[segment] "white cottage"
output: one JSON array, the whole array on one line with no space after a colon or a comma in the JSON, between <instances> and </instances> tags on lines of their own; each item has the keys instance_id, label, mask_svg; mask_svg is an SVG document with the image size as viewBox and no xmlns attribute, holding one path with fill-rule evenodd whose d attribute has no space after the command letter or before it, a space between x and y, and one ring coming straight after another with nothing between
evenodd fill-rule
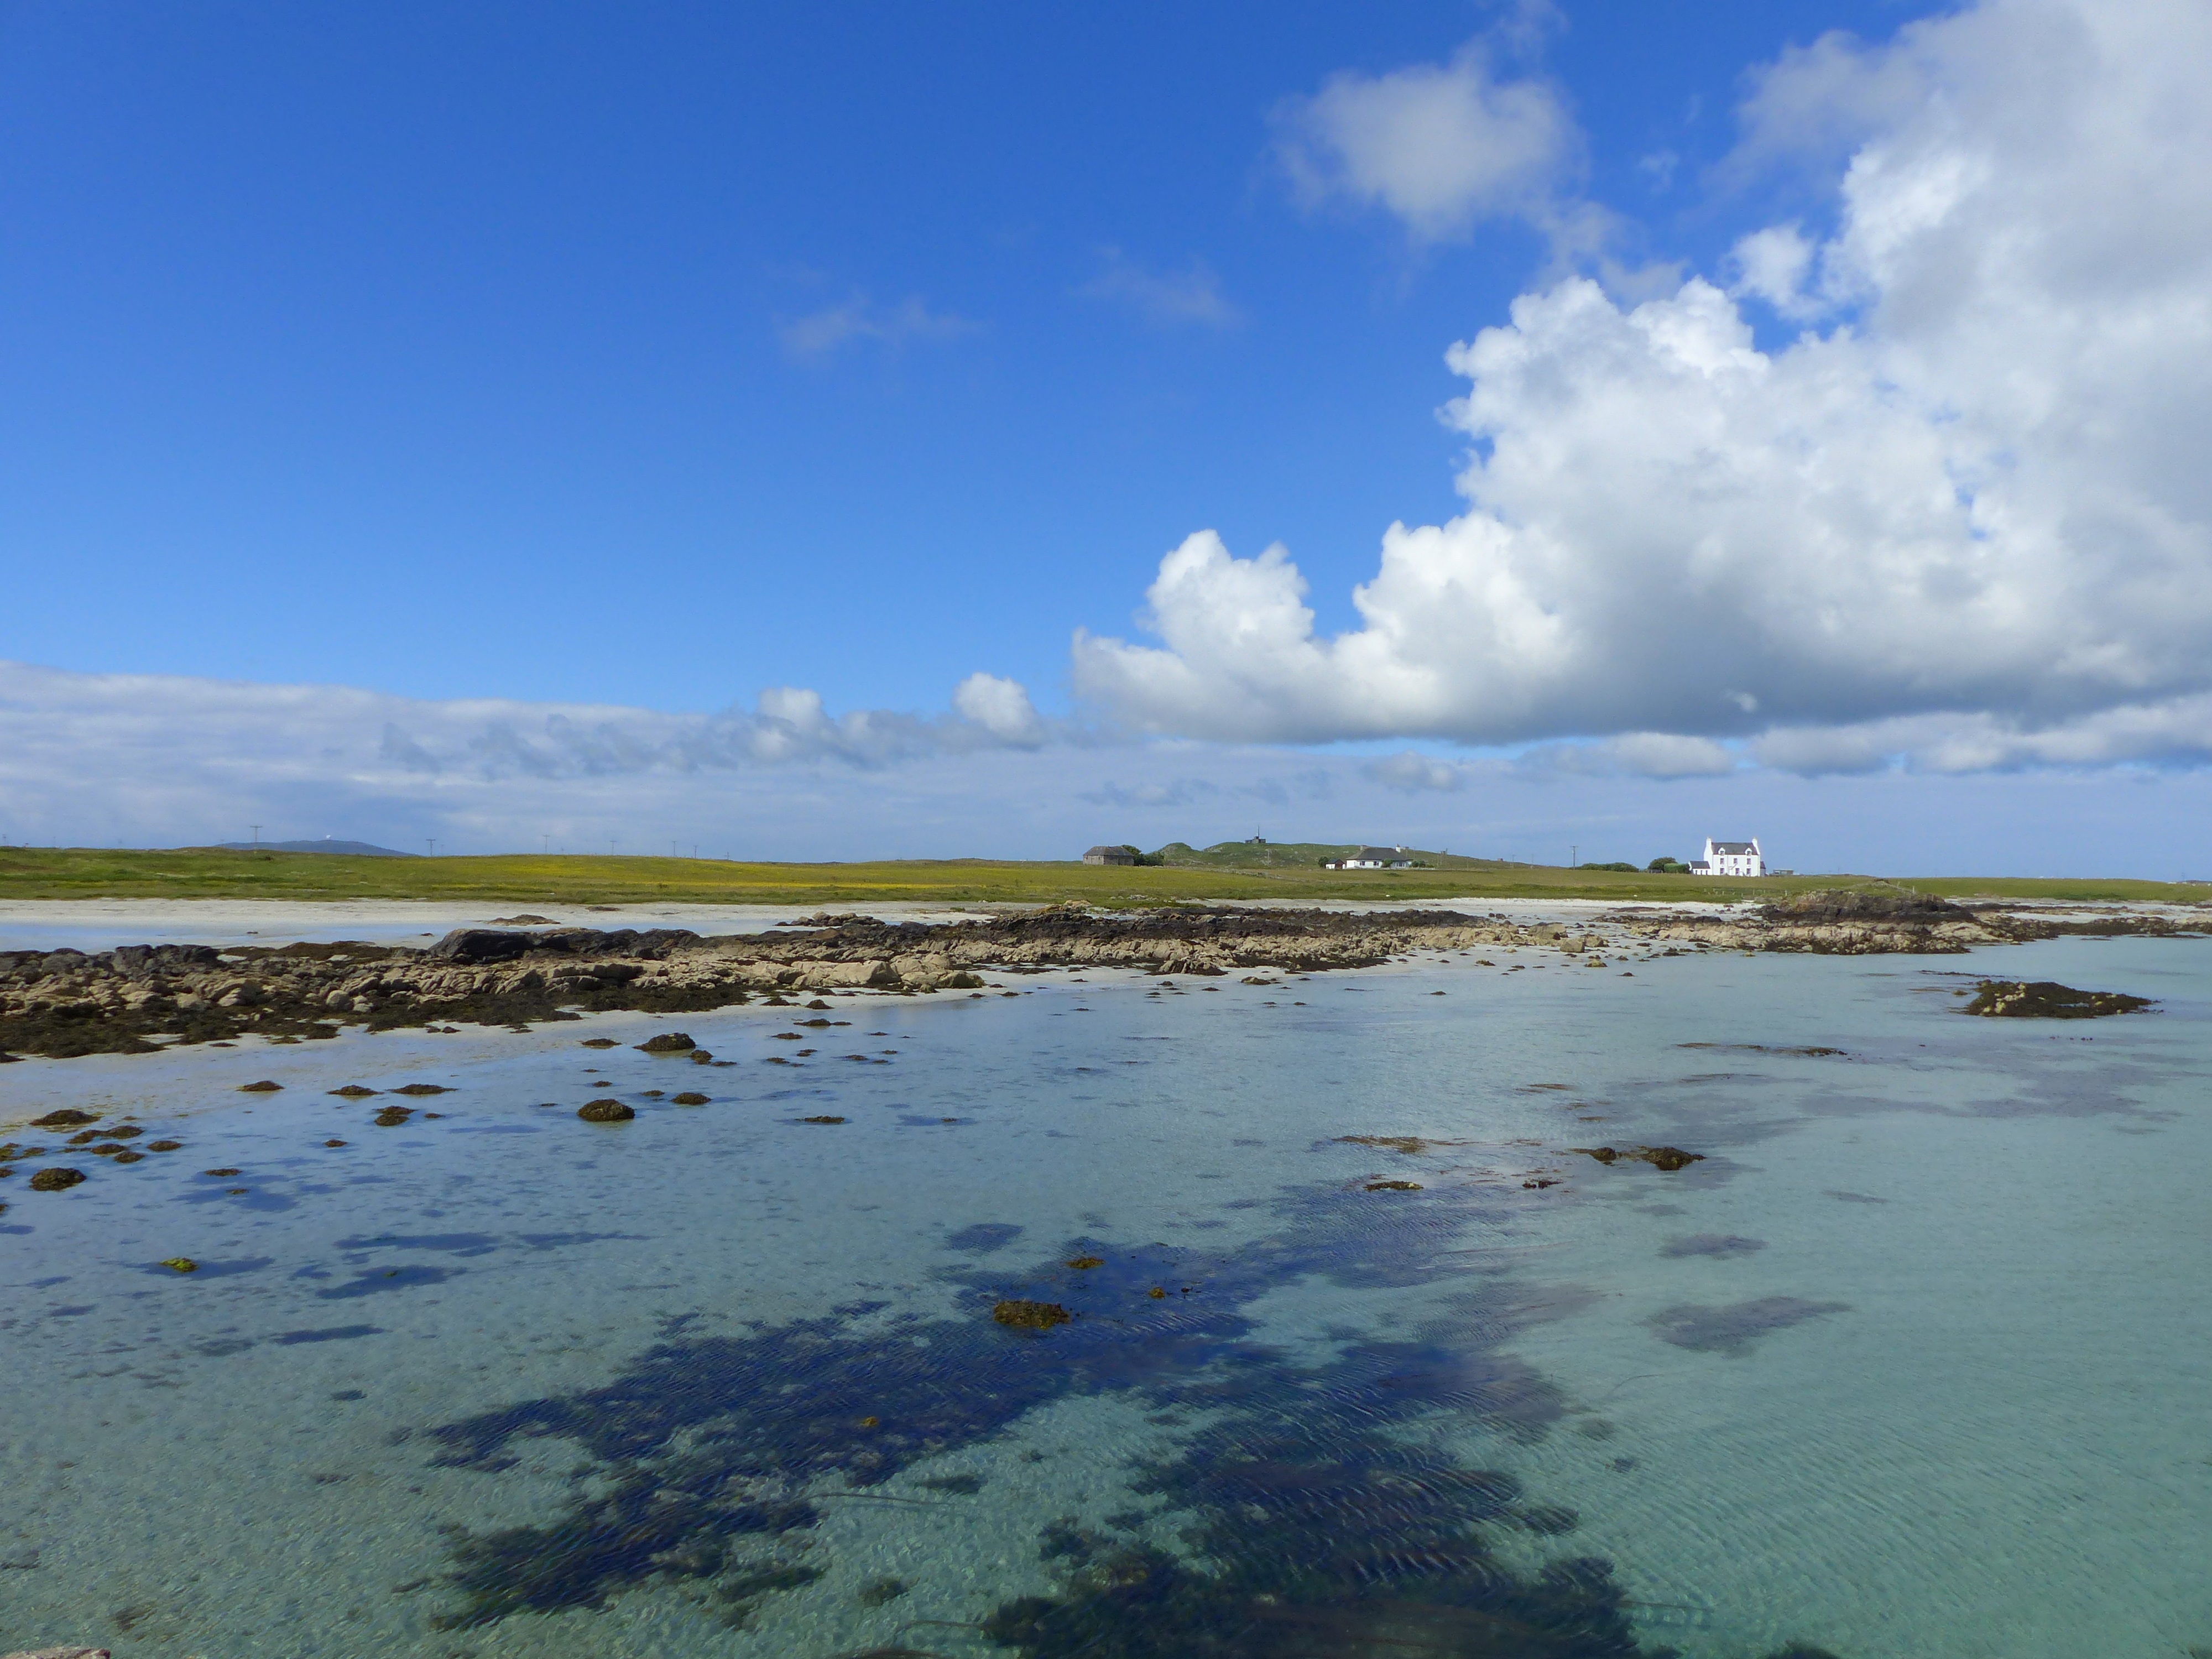
<instances>
[{"instance_id":1,"label":"white cottage","mask_svg":"<svg viewBox=\"0 0 2212 1659\"><path fill-rule=\"evenodd\" d=\"M1759 878L1766 873L1762 853L1757 838L1746 842L1721 842L1707 837L1703 857L1689 865L1692 875L1738 878Z\"/></svg>"},{"instance_id":2,"label":"white cottage","mask_svg":"<svg viewBox=\"0 0 2212 1659\"><path fill-rule=\"evenodd\" d=\"M1415 864L1408 848L1401 846L1393 848L1363 847L1342 859L1325 862L1324 868L1343 870L1413 868Z\"/></svg>"}]
</instances>

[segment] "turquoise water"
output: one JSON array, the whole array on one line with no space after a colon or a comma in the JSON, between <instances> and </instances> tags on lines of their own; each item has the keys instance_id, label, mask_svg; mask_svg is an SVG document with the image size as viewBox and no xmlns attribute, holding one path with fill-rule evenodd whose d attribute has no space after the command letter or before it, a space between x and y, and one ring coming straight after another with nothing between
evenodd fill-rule
<instances>
[{"instance_id":1,"label":"turquoise water","mask_svg":"<svg viewBox=\"0 0 2212 1659\"><path fill-rule=\"evenodd\" d=\"M2191 941L2063 941L1965 958L1617 957L1601 969L1508 951L1268 984L1051 975L983 999L834 999L827 1014L750 1007L679 1021L722 1065L648 1056L628 1046L677 1022L624 1015L515 1033L390 1034L0 1068L0 1139L55 1105L86 1106L185 1145L52 1194L0 1181L0 1648L84 1641L142 1656L1523 1655L1765 1656L1794 1641L1859 1656L2172 1656L2212 1646L2211 1322L2204 1293L2212 951ZM2155 996L2157 1013L2078 1024L1965 1020L1952 992L1983 971ZM441 1084L404 1127L325 1090ZM1569 1148L1668 1144L1705 1155L1674 1172ZM1059 1303L1070 1322L1041 1331L994 1322L1001 1297ZM586 1126L573 1109L610 1093L639 1108L632 1123ZM1341 1137L1419 1137L1412 1152Z\"/></svg>"}]
</instances>

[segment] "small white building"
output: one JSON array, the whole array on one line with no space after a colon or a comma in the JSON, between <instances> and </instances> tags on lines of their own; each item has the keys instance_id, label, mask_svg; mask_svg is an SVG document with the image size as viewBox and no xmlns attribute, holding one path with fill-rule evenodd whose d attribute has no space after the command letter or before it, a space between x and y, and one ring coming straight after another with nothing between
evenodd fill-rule
<instances>
[{"instance_id":1,"label":"small white building","mask_svg":"<svg viewBox=\"0 0 2212 1659\"><path fill-rule=\"evenodd\" d=\"M1328 861L1324 868L1349 870L1413 868L1415 863L1408 848L1403 847L1389 848L1363 847L1343 859Z\"/></svg>"},{"instance_id":2,"label":"small white building","mask_svg":"<svg viewBox=\"0 0 2212 1659\"><path fill-rule=\"evenodd\" d=\"M1707 837L1703 857L1690 863L1690 872L1696 876L1757 878L1765 876L1766 870L1759 844L1756 838L1745 842L1721 842Z\"/></svg>"}]
</instances>

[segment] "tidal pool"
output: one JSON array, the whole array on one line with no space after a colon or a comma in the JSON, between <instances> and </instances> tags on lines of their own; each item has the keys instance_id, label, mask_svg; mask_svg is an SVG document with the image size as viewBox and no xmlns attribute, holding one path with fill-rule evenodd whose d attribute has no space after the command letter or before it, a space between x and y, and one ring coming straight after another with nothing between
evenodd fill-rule
<instances>
[{"instance_id":1,"label":"tidal pool","mask_svg":"<svg viewBox=\"0 0 2212 1659\"><path fill-rule=\"evenodd\" d=\"M138 1656L2112 1656L2212 1652L2212 1431L2203 1170L2212 1166L2212 949L2189 940L2059 941L1967 958L1609 957L1602 969L1505 950L1279 982L1012 975L975 999L827 998L831 1006L370 1036L0 1066L0 1140L46 1148L0 1184L0 1648L88 1642ZM2068 1023L1967 1019L1957 993L1986 973L2152 996L2153 1012ZM183 1145L122 1165L27 1121L64 1106ZM1678 1169L1577 1150L1674 1146L1702 1157ZM713 1063L633 1047L680 1025ZM33 1170L66 1164L89 1177L67 1192L27 1191ZM1056 1306L1066 1319L994 1319L1001 1302ZM637 1116L592 1125L575 1109L611 1097Z\"/></svg>"}]
</instances>

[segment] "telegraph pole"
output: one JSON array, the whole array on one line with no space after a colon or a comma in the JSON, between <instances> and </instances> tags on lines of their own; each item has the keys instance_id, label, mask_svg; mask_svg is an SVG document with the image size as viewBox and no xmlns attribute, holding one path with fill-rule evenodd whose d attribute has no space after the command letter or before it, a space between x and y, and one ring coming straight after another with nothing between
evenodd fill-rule
<instances>
[{"instance_id":1,"label":"telegraph pole","mask_svg":"<svg viewBox=\"0 0 2212 1659\"><path fill-rule=\"evenodd\" d=\"M258 823L252 826L252 843L258 849L258 831L263 826Z\"/></svg>"}]
</instances>

